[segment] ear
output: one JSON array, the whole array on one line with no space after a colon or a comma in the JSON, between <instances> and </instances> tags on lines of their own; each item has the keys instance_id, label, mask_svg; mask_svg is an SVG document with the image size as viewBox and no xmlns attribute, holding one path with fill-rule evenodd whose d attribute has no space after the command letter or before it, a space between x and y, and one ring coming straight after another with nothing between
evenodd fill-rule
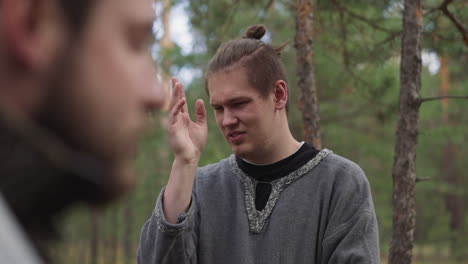
<instances>
[{"instance_id":1,"label":"ear","mask_svg":"<svg viewBox=\"0 0 468 264\"><path fill-rule=\"evenodd\" d=\"M55 1L49 0L2 0L0 10L1 23L3 24L3 36L5 43L7 53L15 63L30 70L40 69L53 58L52 52L56 52L59 33L63 34L62 28L63 23L58 22L59 14Z\"/></svg>"},{"instance_id":2,"label":"ear","mask_svg":"<svg viewBox=\"0 0 468 264\"><path fill-rule=\"evenodd\" d=\"M275 107L278 111L279 110L285 109L288 101L288 88L286 82L282 80L278 80L275 82L274 95L275 103Z\"/></svg>"}]
</instances>

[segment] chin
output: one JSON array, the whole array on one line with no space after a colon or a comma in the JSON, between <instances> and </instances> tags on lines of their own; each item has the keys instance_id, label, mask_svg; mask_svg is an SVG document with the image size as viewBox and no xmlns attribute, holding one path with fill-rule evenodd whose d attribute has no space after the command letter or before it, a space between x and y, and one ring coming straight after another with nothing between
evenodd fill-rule
<instances>
[{"instance_id":1,"label":"chin","mask_svg":"<svg viewBox=\"0 0 468 264\"><path fill-rule=\"evenodd\" d=\"M133 166L133 162L128 161L120 161L113 165L110 170L112 172L109 176L108 182L105 187L110 195L110 199L113 200L122 196L123 196L129 192L135 187L136 183L136 175Z\"/></svg>"},{"instance_id":2,"label":"chin","mask_svg":"<svg viewBox=\"0 0 468 264\"><path fill-rule=\"evenodd\" d=\"M250 157L251 151L247 146L244 145L246 144L241 144L239 145L231 145L231 148L233 152L235 155L245 159L248 159L249 155Z\"/></svg>"}]
</instances>

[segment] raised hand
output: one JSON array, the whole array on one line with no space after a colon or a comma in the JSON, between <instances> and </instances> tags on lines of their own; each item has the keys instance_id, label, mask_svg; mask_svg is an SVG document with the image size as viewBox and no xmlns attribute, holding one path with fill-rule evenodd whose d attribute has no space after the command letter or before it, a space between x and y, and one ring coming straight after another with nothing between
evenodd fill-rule
<instances>
[{"instance_id":1,"label":"raised hand","mask_svg":"<svg viewBox=\"0 0 468 264\"><path fill-rule=\"evenodd\" d=\"M168 128L170 141L176 159L180 159L185 162L198 162L199 159L207 141L207 135L208 131L206 117L206 112L203 100L200 99L196 101L196 122L194 122L190 119L183 85L175 76L172 81L173 92L169 108L170 111Z\"/></svg>"}]
</instances>

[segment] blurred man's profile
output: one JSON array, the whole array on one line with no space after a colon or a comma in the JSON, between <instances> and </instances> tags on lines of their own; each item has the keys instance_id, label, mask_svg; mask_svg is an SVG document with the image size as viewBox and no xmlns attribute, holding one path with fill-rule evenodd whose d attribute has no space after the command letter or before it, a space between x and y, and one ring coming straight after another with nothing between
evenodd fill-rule
<instances>
[{"instance_id":1,"label":"blurred man's profile","mask_svg":"<svg viewBox=\"0 0 468 264\"><path fill-rule=\"evenodd\" d=\"M131 189L135 178L132 171L139 136L145 127L147 112L161 107L163 100L163 91L156 82L154 66L150 54L153 38L152 28L154 17L153 0L0 0L0 263L49 263L45 248L57 235L57 216L67 208L79 202L94 206L105 204L124 194Z\"/></svg>"}]
</instances>

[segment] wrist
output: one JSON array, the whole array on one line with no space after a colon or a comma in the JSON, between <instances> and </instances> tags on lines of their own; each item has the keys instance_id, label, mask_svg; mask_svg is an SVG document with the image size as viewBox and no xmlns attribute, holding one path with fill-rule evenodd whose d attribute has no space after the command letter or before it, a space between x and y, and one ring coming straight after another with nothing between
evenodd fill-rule
<instances>
[{"instance_id":1,"label":"wrist","mask_svg":"<svg viewBox=\"0 0 468 264\"><path fill-rule=\"evenodd\" d=\"M186 166L193 166L198 167L200 156L198 155L190 157L179 155L175 155L174 160L174 164L176 164Z\"/></svg>"},{"instance_id":2,"label":"wrist","mask_svg":"<svg viewBox=\"0 0 468 264\"><path fill-rule=\"evenodd\" d=\"M173 162L173 164L171 172L166 189L165 197L168 196L172 200L182 200L184 201L190 197L192 191L196 173L198 166L198 160L189 159L191 160L181 159L180 157L176 157Z\"/></svg>"}]
</instances>

